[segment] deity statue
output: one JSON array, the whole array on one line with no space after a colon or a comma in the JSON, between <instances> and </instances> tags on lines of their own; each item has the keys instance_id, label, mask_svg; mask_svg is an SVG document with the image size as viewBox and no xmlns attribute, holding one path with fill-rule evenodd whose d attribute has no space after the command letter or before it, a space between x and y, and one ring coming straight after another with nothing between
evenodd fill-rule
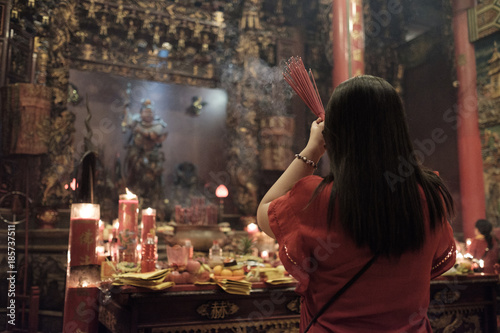
<instances>
[{"instance_id":1,"label":"deity statue","mask_svg":"<svg viewBox=\"0 0 500 333\"><path fill-rule=\"evenodd\" d=\"M168 133L166 129L167 125L164 121L155 115L152 103L148 98L142 102L139 114L130 114L128 103L126 105L124 118L122 124L123 131L130 129L130 137L126 145L127 151L124 166L125 164L126 185L132 192L144 200L144 206L158 206L163 201L162 188L162 176L164 159L164 155L160 148Z\"/></svg>"}]
</instances>

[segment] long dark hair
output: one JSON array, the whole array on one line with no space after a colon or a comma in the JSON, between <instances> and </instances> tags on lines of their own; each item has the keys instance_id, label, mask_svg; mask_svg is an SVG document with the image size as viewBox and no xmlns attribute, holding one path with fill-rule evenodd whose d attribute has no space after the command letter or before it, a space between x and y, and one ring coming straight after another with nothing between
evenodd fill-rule
<instances>
[{"instance_id":1,"label":"long dark hair","mask_svg":"<svg viewBox=\"0 0 500 333\"><path fill-rule=\"evenodd\" d=\"M487 243L489 249L492 249L493 245L493 238L491 233L492 233L493 228L492 224L488 220L482 219L478 220L477 219L475 226L478 230L484 237Z\"/></svg>"},{"instance_id":2,"label":"long dark hair","mask_svg":"<svg viewBox=\"0 0 500 333\"><path fill-rule=\"evenodd\" d=\"M328 220L332 221L337 209L342 228L355 242L359 247L368 246L372 252L388 257L399 257L403 252L418 250L423 246L425 239L424 211L420 193L420 187L425 194L432 231L439 224L446 220L454 211L452 197L440 177L432 171L425 168L418 162L418 152L414 150L409 135L402 102L396 90L385 80L373 76L363 75L348 80L340 84L333 93L326 109L324 136L330 163L330 173L319 186L319 190L327 184L333 182L328 211Z\"/></svg>"}]
</instances>

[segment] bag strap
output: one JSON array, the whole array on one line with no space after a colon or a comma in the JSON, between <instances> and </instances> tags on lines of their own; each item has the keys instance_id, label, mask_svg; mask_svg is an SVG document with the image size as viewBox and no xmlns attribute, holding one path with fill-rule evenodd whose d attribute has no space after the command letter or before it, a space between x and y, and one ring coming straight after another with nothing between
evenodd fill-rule
<instances>
[{"instance_id":1,"label":"bag strap","mask_svg":"<svg viewBox=\"0 0 500 333\"><path fill-rule=\"evenodd\" d=\"M312 319L304 331L304 333L308 332L312 325L316 322L320 315L322 315L330 305L340 297L358 278L371 266L378 256L377 253L346 283L343 287L334 294L328 302L323 305L323 306L316 314Z\"/></svg>"}]
</instances>

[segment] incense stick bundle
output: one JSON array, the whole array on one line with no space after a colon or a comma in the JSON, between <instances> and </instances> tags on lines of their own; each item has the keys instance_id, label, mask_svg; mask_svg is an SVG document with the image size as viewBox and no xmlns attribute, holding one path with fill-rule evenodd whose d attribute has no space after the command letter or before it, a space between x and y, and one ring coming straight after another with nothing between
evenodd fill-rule
<instances>
[{"instance_id":1,"label":"incense stick bundle","mask_svg":"<svg viewBox=\"0 0 500 333\"><path fill-rule=\"evenodd\" d=\"M286 67L283 74L285 80L305 103L312 112L318 117L324 120L325 116L324 108L311 70L307 72L301 58L299 57L291 57L286 64Z\"/></svg>"}]
</instances>

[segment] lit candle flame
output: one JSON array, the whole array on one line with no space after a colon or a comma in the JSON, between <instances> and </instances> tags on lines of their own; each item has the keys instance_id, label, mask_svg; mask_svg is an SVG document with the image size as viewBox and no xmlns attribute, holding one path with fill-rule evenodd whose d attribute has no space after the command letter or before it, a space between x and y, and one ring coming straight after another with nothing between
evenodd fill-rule
<instances>
[{"instance_id":1,"label":"lit candle flame","mask_svg":"<svg viewBox=\"0 0 500 333\"><path fill-rule=\"evenodd\" d=\"M261 252L261 258L263 259L267 259L269 258L269 254L268 251L264 250Z\"/></svg>"},{"instance_id":2,"label":"lit candle flame","mask_svg":"<svg viewBox=\"0 0 500 333\"><path fill-rule=\"evenodd\" d=\"M142 248L141 244L138 244L136 247L137 254L140 261L142 258Z\"/></svg>"},{"instance_id":3,"label":"lit candle flame","mask_svg":"<svg viewBox=\"0 0 500 333\"><path fill-rule=\"evenodd\" d=\"M136 195L133 193L127 188L126 189L126 194L124 194L120 195L120 199L127 200L132 200L137 199L137 195Z\"/></svg>"},{"instance_id":4,"label":"lit candle flame","mask_svg":"<svg viewBox=\"0 0 500 333\"><path fill-rule=\"evenodd\" d=\"M216 196L219 198L226 198L228 195L228 190L226 186L222 184L216 188Z\"/></svg>"},{"instance_id":5,"label":"lit candle flame","mask_svg":"<svg viewBox=\"0 0 500 333\"><path fill-rule=\"evenodd\" d=\"M88 219L92 218L96 218L96 220L99 216L99 213L98 206L93 204L76 204L74 209L77 209L76 215L81 218Z\"/></svg>"},{"instance_id":6,"label":"lit candle flame","mask_svg":"<svg viewBox=\"0 0 500 333\"><path fill-rule=\"evenodd\" d=\"M259 229L258 228L257 224L256 224L252 222L247 225L247 232L252 235L258 232Z\"/></svg>"}]
</instances>

